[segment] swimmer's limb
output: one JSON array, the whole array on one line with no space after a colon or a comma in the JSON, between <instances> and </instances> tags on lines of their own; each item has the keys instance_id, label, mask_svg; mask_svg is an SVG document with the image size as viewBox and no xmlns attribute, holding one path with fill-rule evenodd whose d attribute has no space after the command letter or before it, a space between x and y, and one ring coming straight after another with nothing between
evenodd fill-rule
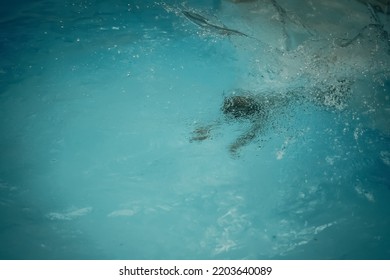
<instances>
[{"instance_id":1,"label":"swimmer's limb","mask_svg":"<svg viewBox=\"0 0 390 280\"><path fill-rule=\"evenodd\" d=\"M206 126L201 126L196 128L192 133L192 137L190 138L190 142L199 142L210 138L211 136L212 125L208 125Z\"/></svg>"},{"instance_id":2,"label":"swimmer's limb","mask_svg":"<svg viewBox=\"0 0 390 280\"><path fill-rule=\"evenodd\" d=\"M229 150L232 155L236 157L240 156L239 155L239 150L243 147L247 145L251 142L258 136L260 132L263 127L263 123L255 123L251 128L251 129L239 137L229 146Z\"/></svg>"},{"instance_id":3,"label":"swimmer's limb","mask_svg":"<svg viewBox=\"0 0 390 280\"><path fill-rule=\"evenodd\" d=\"M197 126L199 127L195 128L190 139L190 142L199 142L212 138L212 131L220 125L220 121L215 121L214 123L207 125L201 126Z\"/></svg>"}]
</instances>

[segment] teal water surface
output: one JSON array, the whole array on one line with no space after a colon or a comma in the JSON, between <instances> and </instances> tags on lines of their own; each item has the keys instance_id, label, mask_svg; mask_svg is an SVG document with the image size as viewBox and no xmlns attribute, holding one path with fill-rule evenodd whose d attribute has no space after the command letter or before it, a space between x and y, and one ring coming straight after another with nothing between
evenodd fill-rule
<instances>
[{"instance_id":1,"label":"teal water surface","mask_svg":"<svg viewBox=\"0 0 390 280\"><path fill-rule=\"evenodd\" d=\"M59 1L15 1L0 12L0 259L389 259L390 255L390 73L389 16L382 1L313 1L295 0L221 1ZM267 118L232 120L223 115L221 108L225 97L244 93L266 101ZM257 125L256 135L233 152L231 146ZM190 11L194 18L186 16L182 11Z\"/></svg>"}]
</instances>

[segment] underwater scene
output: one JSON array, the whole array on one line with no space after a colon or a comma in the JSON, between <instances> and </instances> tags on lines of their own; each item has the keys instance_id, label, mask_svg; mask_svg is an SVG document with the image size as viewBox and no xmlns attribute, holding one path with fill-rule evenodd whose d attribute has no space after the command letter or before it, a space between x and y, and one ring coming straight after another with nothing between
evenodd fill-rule
<instances>
[{"instance_id":1,"label":"underwater scene","mask_svg":"<svg viewBox=\"0 0 390 280\"><path fill-rule=\"evenodd\" d=\"M386 0L195 0L182 1L120 0L110 1L88 0L45 0L33 1L15 0L1 6L0 15L0 259L236 259L390 259L390 3Z\"/></svg>"}]
</instances>

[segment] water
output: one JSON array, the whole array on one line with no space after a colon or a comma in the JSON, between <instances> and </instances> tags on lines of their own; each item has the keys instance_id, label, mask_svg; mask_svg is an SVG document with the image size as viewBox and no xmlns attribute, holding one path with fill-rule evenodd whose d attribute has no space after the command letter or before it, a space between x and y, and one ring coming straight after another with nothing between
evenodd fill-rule
<instances>
[{"instance_id":1,"label":"water","mask_svg":"<svg viewBox=\"0 0 390 280\"><path fill-rule=\"evenodd\" d=\"M0 119L0 258L5 259L388 259L390 255L390 139L389 18L384 5L368 6L358 1L273 1L263 0L241 3L230 1L165 1L118 1L108 4L103 1L48 1L33 3L17 1L1 10ZM269 108L267 120L228 120L220 110L224 98L240 90L286 105ZM186 18L181 10L187 10L203 16L209 23L243 32L249 36L221 35L212 28L201 28ZM253 127L253 123L262 125L255 138L231 153L231 144ZM201 141L191 141L195 130L209 125L213 127Z\"/></svg>"}]
</instances>

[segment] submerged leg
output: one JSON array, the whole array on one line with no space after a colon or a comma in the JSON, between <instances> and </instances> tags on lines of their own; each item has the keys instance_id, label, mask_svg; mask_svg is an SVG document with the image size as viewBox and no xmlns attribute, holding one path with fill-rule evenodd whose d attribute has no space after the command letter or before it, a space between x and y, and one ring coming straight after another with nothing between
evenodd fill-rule
<instances>
[{"instance_id":1,"label":"submerged leg","mask_svg":"<svg viewBox=\"0 0 390 280\"><path fill-rule=\"evenodd\" d=\"M238 156L239 149L247 145L255 139L259 134L263 128L264 126L264 122L257 122L253 124L253 125L248 131L240 136L229 146L229 150L232 155L234 156Z\"/></svg>"}]
</instances>

